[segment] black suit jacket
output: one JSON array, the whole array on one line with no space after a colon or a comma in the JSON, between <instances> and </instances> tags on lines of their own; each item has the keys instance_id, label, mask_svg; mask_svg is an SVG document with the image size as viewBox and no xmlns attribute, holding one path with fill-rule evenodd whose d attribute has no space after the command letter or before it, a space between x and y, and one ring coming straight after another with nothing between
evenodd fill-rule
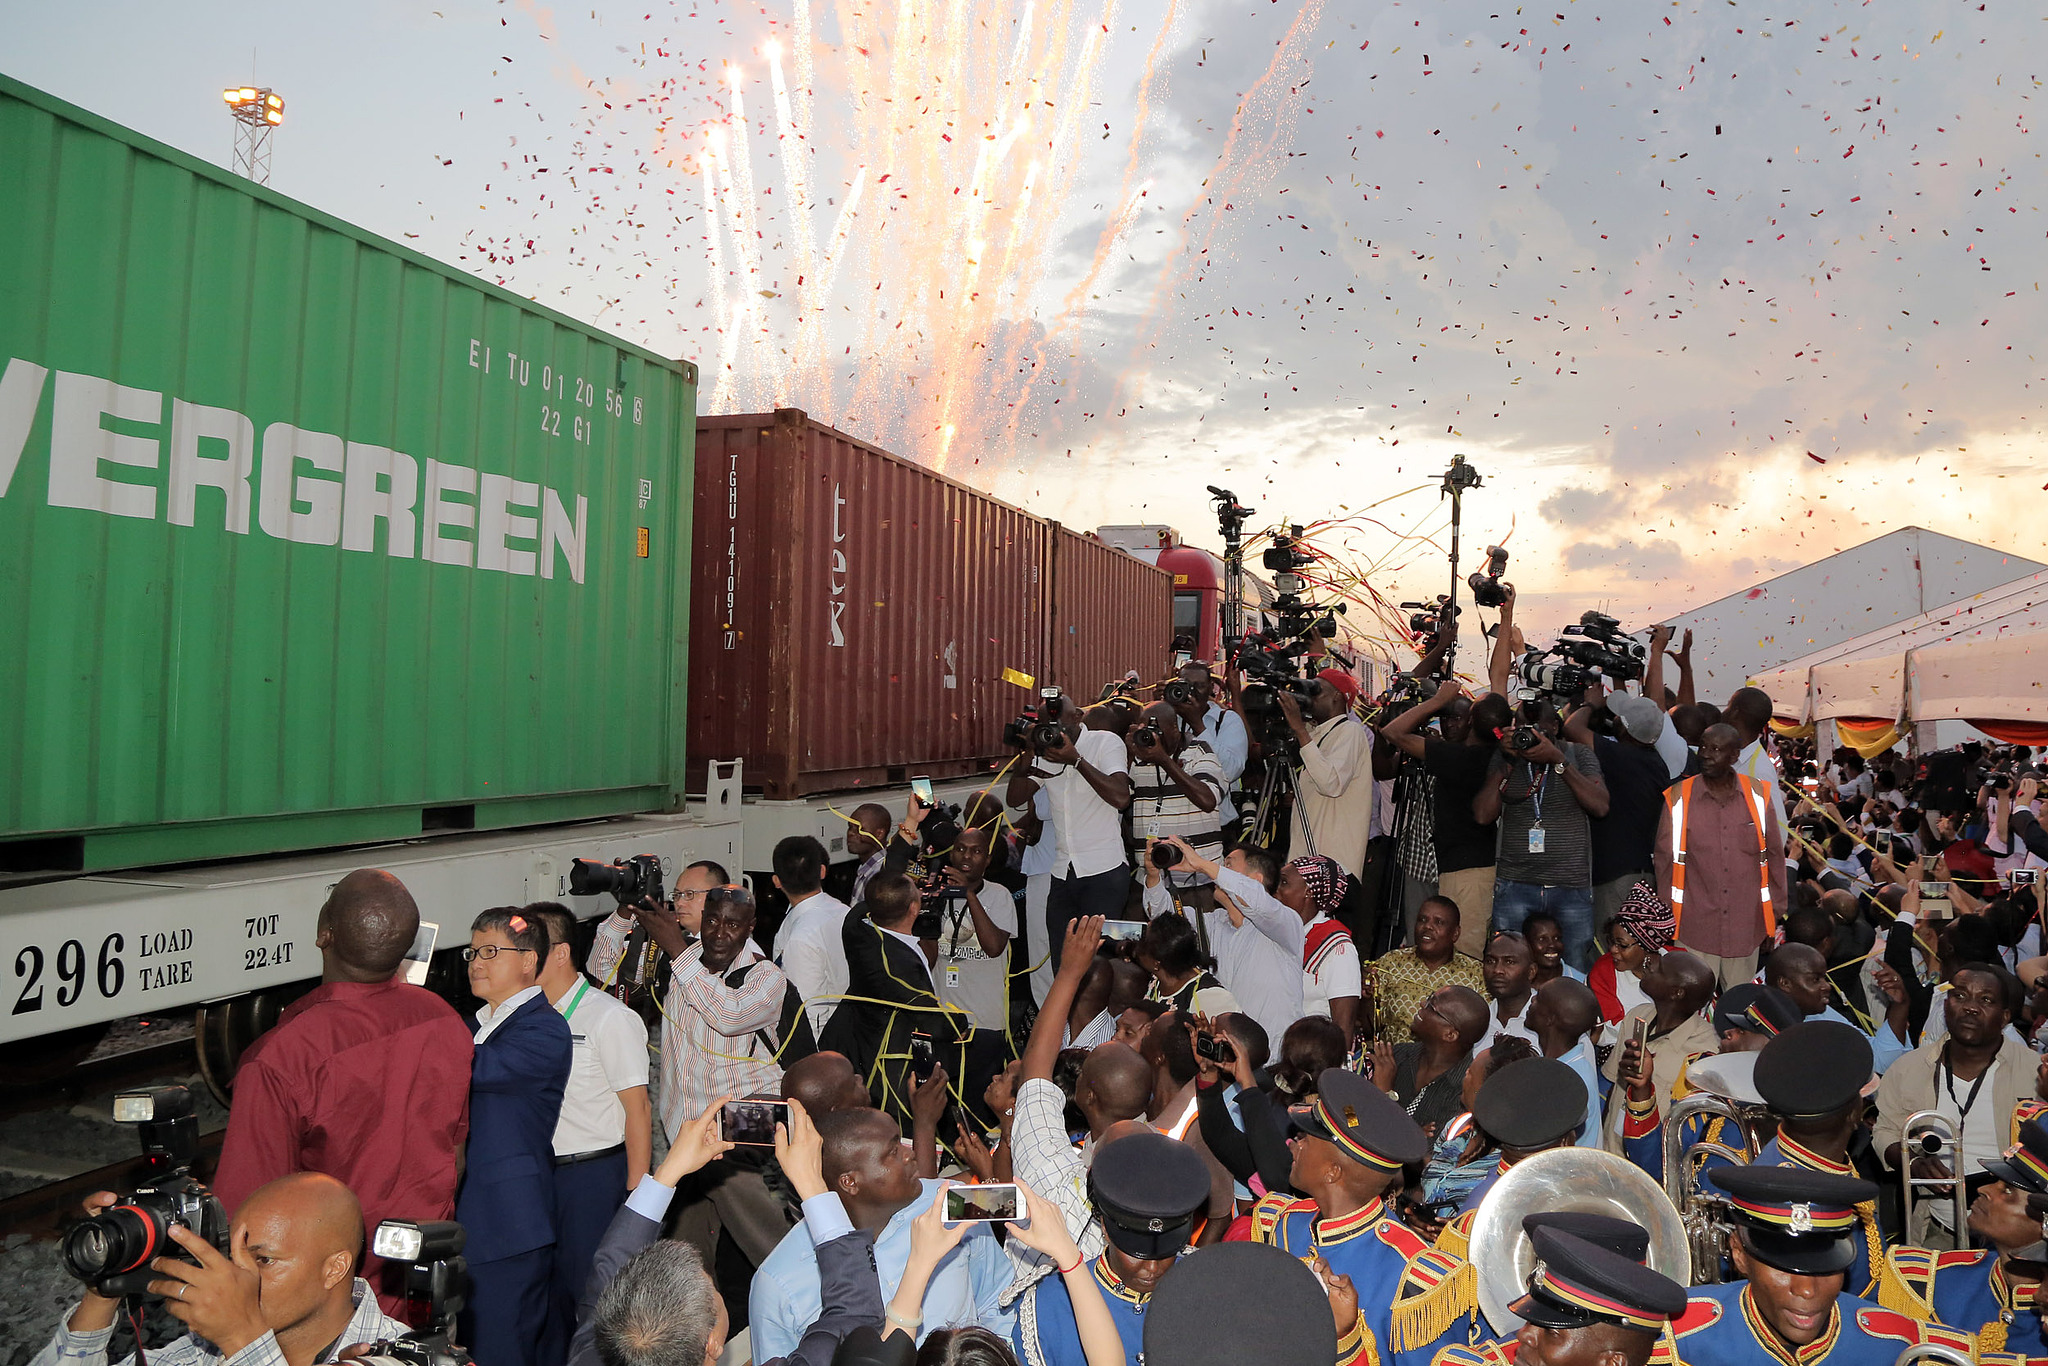
<instances>
[{"instance_id":1,"label":"black suit jacket","mask_svg":"<svg viewBox=\"0 0 2048 1366\"><path fill-rule=\"evenodd\" d=\"M936 1057L957 1087L964 1074L964 1041L970 1032L964 1013L942 1007L933 986L932 970L918 950L878 928L858 907L843 921L842 942L849 970L849 997L834 1013L819 1041L820 1048L843 1053L867 1081L877 1106L909 1126L908 1077L910 1036L919 1030L932 1036Z\"/></svg>"}]
</instances>

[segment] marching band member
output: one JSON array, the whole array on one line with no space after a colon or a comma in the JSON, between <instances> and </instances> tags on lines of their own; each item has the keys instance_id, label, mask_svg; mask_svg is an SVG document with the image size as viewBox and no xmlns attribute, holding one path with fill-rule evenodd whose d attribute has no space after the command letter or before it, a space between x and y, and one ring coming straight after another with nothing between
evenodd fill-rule
<instances>
[{"instance_id":1,"label":"marching band member","mask_svg":"<svg viewBox=\"0 0 2048 1366\"><path fill-rule=\"evenodd\" d=\"M1537 1227L1530 1234L1537 1260L1527 1280L1527 1293L1509 1307L1526 1321L1512 1342L1446 1347L1433 1358L1437 1366L1593 1366L1645 1366L1676 1315L1688 1308L1686 1290L1668 1278L1616 1252L1554 1228Z\"/></svg>"}]
</instances>

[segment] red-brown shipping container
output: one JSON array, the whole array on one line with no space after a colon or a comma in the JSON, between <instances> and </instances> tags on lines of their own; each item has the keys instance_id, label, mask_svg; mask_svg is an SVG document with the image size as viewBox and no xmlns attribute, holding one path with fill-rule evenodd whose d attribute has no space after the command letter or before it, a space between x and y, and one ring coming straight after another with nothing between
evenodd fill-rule
<instances>
[{"instance_id":1,"label":"red-brown shipping container","mask_svg":"<svg viewBox=\"0 0 2048 1366\"><path fill-rule=\"evenodd\" d=\"M1095 538L1055 525L1051 633L1052 678L1074 695L1092 699L1104 683L1121 679L1133 668L1147 685L1159 680L1167 661L1173 636L1171 575Z\"/></svg>"},{"instance_id":2,"label":"red-brown shipping container","mask_svg":"<svg viewBox=\"0 0 2048 1366\"><path fill-rule=\"evenodd\" d=\"M743 758L745 788L776 799L904 782L913 774L953 778L986 771L1010 755L1000 738L1005 723L1035 699L1026 677L1092 696L1101 683L1134 666L1149 677L1163 667L1171 634L1171 576L786 408L773 413L699 417L694 527L688 746L693 775L710 759ZM1064 571L1073 582L1065 594L1055 592Z\"/></svg>"}]
</instances>

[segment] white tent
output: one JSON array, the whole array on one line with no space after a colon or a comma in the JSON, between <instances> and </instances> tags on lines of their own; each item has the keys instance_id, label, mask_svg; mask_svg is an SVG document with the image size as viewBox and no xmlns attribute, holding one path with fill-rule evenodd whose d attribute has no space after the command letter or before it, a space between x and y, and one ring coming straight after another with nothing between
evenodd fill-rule
<instances>
[{"instance_id":1,"label":"white tent","mask_svg":"<svg viewBox=\"0 0 2048 1366\"><path fill-rule=\"evenodd\" d=\"M1922 748L1939 748L1975 733L1962 723L1968 720L2048 720L2048 697L2038 678L2048 674L2048 571L2041 571L1815 651L1750 680L1772 696L1775 714L1783 722L1823 724L1822 749L1834 744L1833 719L1906 720L1919 727Z\"/></svg>"},{"instance_id":2,"label":"white tent","mask_svg":"<svg viewBox=\"0 0 2048 1366\"><path fill-rule=\"evenodd\" d=\"M1913 721L1920 723L1949 719L2018 722L2048 722L2048 629L2029 633L1982 637L1914 650L1911 658L1909 708Z\"/></svg>"}]
</instances>

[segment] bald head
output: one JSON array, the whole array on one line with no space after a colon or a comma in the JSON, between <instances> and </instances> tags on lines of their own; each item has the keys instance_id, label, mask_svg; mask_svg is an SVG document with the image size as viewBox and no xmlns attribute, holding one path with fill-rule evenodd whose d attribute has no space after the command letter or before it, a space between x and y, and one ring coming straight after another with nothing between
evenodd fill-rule
<instances>
[{"instance_id":1,"label":"bald head","mask_svg":"<svg viewBox=\"0 0 2048 1366\"><path fill-rule=\"evenodd\" d=\"M1713 997L1717 982L1715 972L1701 958L1682 950L1673 950L1661 955L1658 972L1672 983L1675 997L1691 1010L1697 1010Z\"/></svg>"},{"instance_id":2,"label":"bald head","mask_svg":"<svg viewBox=\"0 0 2048 1366\"><path fill-rule=\"evenodd\" d=\"M781 1097L798 1101L813 1119L839 1110L869 1108L873 1105L871 1094L849 1060L841 1053L820 1050L793 1063L783 1073Z\"/></svg>"},{"instance_id":3,"label":"bald head","mask_svg":"<svg viewBox=\"0 0 2048 1366\"><path fill-rule=\"evenodd\" d=\"M317 1341L331 1340L346 1325L353 1311L352 1289L363 1248L363 1219L358 1201L343 1183L326 1174L306 1172L284 1177L251 1191L233 1218L234 1237L244 1240L263 1272L259 1309L265 1325L282 1338L309 1337Z\"/></svg>"},{"instance_id":4,"label":"bald head","mask_svg":"<svg viewBox=\"0 0 2048 1366\"><path fill-rule=\"evenodd\" d=\"M1470 987L1455 984L1436 993L1435 1008L1456 1028L1460 1047L1469 1050L1491 1030L1491 1011L1485 999Z\"/></svg>"},{"instance_id":5,"label":"bald head","mask_svg":"<svg viewBox=\"0 0 2048 1366\"><path fill-rule=\"evenodd\" d=\"M1082 1069L1075 1100L1094 1128L1099 1130L1114 1122L1143 1116L1150 1102L1154 1079L1152 1070L1137 1051L1124 1044L1110 1042L1099 1045L1091 1051Z\"/></svg>"},{"instance_id":6,"label":"bald head","mask_svg":"<svg viewBox=\"0 0 2048 1366\"><path fill-rule=\"evenodd\" d=\"M1818 906L1837 924L1848 924L1856 919L1858 908L1858 900L1855 892L1845 889L1832 889L1822 893Z\"/></svg>"},{"instance_id":7,"label":"bald head","mask_svg":"<svg viewBox=\"0 0 2048 1366\"><path fill-rule=\"evenodd\" d=\"M337 883L319 914L316 941L323 958L324 981L384 982L392 978L417 935L420 917L415 900L399 879L387 871L363 868L348 874Z\"/></svg>"},{"instance_id":8,"label":"bald head","mask_svg":"<svg viewBox=\"0 0 2048 1366\"><path fill-rule=\"evenodd\" d=\"M1599 1002L1593 991L1585 983L1569 978L1559 978L1539 989L1539 996L1546 1010L1561 1032L1573 1038L1586 1034L1600 1018Z\"/></svg>"},{"instance_id":9,"label":"bald head","mask_svg":"<svg viewBox=\"0 0 2048 1366\"><path fill-rule=\"evenodd\" d=\"M901 1130L897 1122L878 1109L845 1109L815 1116L815 1125L821 1141L823 1178L828 1188L838 1189L843 1175L864 1175L901 1142Z\"/></svg>"}]
</instances>

